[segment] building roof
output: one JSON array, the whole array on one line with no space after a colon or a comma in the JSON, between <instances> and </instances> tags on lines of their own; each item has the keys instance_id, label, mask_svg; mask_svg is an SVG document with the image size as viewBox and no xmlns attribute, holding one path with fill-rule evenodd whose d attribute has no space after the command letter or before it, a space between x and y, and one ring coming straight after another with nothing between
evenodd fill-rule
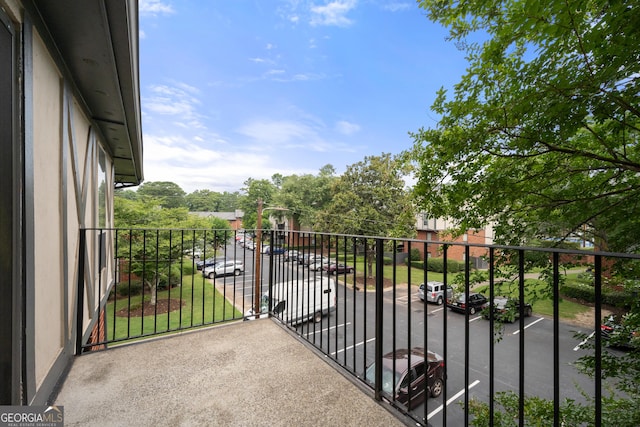
<instances>
[{"instance_id":1,"label":"building roof","mask_svg":"<svg viewBox=\"0 0 640 427\"><path fill-rule=\"evenodd\" d=\"M33 0L25 3L43 37L59 54L60 68L73 84L76 95L98 128L114 161L116 187L139 185L143 181L141 116L140 103L138 49L139 32L137 0L82 1L66 0Z\"/></svg>"}]
</instances>

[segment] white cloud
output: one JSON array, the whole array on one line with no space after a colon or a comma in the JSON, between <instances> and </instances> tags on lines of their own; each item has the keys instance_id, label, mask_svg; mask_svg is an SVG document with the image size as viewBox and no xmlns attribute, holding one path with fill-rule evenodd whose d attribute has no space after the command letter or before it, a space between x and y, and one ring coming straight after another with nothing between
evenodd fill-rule
<instances>
[{"instance_id":1,"label":"white cloud","mask_svg":"<svg viewBox=\"0 0 640 427\"><path fill-rule=\"evenodd\" d=\"M203 116L196 110L201 103L197 96L201 93L198 89L185 83L177 82L174 86L162 85L155 85L150 88L152 95L143 98L142 106L144 110L162 115L170 116L174 116L178 125L184 127L203 128L202 120Z\"/></svg>"},{"instance_id":2,"label":"white cloud","mask_svg":"<svg viewBox=\"0 0 640 427\"><path fill-rule=\"evenodd\" d=\"M284 120L256 120L245 125L238 129L239 133L261 143L278 146L285 145L302 140L318 140L317 132L310 126L304 123Z\"/></svg>"},{"instance_id":3,"label":"white cloud","mask_svg":"<svg viewBox=\"0 0 640 427\"><path fill-rule=\"evenodd\" d=\"M145 181L167 181L176 182L185 192L190 193L199 189L209 189L213 191L239 191L249 177L257 179L269 179L275 173L286 175L316 172L297 169L290 169L279 167L273 160L274 153L242 150L238 150L234 147L226 151L218 149L221 145L214 141L209 141L208 145L201 145L196 138L190 140L181 136L165 136L145 135L145 152L144 167Z\"/></svg>"},{"instance_id":4,"label":"white cloud","mask_svg":"<svg viewBox=\"0 0 640 427\"><path fill-rule=\"evenodd\" d=\"M356 5L356 0L335 0L333 1L321 6L311 6L312 18L311 16L310 24L314 26L320 25L345 27L351 25L352 21L346 16Z\"/></svg>"},{"instance_id":5,"label":"white cloud","mask_svg":"<svg viewBox=\"0 0 640 427\"><path fill-rule=\"evenodd\" d=\"M351 135L359 131L360 130L360 126L354 123L351 123L347 121L338 121L336 124L336 130L340 133L346 135Z\"/></svg>"},{"instance_id":6,"label":"white cloud","mask_svg":"<svg viewBox=\"0 0 640 427\"><path fill-rule=\"evenodd\" d=\"M156 16L162 14L169 15L167 14L172 14L175 12L173 8L170 4L166 3L161 0L139 0L139 13L142 15L147 15Z\"/></svg>"},{"instance_id":7,"label":"white cloud","mask_svg":"<svg viewBox=\"0 0 640 427\"><path fill-rule=\"evenodd\" d=\"M355 147L329 139L325 135L332 132L319 121L313 117L307 117L301 120L279 120L261 119L252 121L244 125L237 130L238 133L251 139L255 143L249 148L256 152L267 151L277 153L281 150L299 150L315 152L353 152ZM356 131L352 128L358 125L351 125L351 132Z\"/></svg>"},{"instance_id":8,"label":"white cloud","mask_svg":"<svg viewBox=\"0 0 640 427\"><path fill-rule=\"evenodd\" d=\"M394 12L412 9L413 5L408 3L400 3L399 2L395 3L385 4L383 7L384 10L387 10L393 12Z\"/></svg>"}]
</instances>

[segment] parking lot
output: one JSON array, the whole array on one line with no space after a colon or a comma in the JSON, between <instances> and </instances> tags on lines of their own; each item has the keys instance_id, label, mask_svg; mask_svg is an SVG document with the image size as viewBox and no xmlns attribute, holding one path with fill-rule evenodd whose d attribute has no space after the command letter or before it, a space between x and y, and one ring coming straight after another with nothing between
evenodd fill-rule
<instances>
[{"instance_id":1,"label":"parking lot","mask_svg":"<svg viewBox=\"0 0 640 427\"><path fill-rule=\"evenodd\" d=\"M440 425L445 415L451 425L461 425L465 422L462 405L471 398L489 402L490 390L519 392L522 378L524 394L552 399L554 390L553 321L535 314L523 319L522 328L519 321L504 325L504 329L491 331L489 322L479 314L469 315L453 312L444 306L421 302L417 288L400 285L384 290L383 313L383 353L402 348L423 347L426 340L428 349L446 358L446 380L445 391L438 399L431 399L411 410L413 416ZM375 311L375 292L364 292L338 282L336 290L337 310L317 323L305 323L294 327L298 334L319 348L339 364L361 378L374 359L376 341L374 330ZM589 394L595 389L594 381L578 372L574 365L577 359L585 353L575 332L590 333L589 328L561 322L558 326L559 364L558 386L561 397L584 401L580 388ZM232 294L237 307L245 312L252 306L255 279L251 271L245 271L244 276L216 279L217 290L225 290L228 300ZM311 273L300 271L305 268L295 263L284 263L285 267L291 276ZM519 374L521 365L525 367L523 379Z\"/></svg>"}]
</instances>

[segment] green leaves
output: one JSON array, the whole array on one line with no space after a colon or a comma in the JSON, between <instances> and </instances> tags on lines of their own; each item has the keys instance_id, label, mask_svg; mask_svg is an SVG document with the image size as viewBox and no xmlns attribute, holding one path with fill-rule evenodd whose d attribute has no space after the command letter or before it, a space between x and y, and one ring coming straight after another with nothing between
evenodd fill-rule
<instances>
[{"instance_id":1,"label":"green leaves","mask_svg":"<svg viewBox=\"0 0 640 427\"><path fill-rule=\"evenodd\" d=\"M623 216L632 210L640 196L640 151L638 145L640 129L640 13L624 2L605 2L593 1L544 3L522 0L477 2L422 1L420 5L433 20L449 27L451 38L468 51L469 68L451 95L441 89L432 109L442 116L436 129L423 129L412 135L415 142L409 156L415 167L417 181L415 196L423 210L458 220L463 228L492 221L498 222L498 242L523 243L533 238L562 237L578 232L607 249L622 251L635 250L632 241L640 240L640 228L620 226L620 218L631 219L638 215Z\"/></svg>"},{"instance_id":2,"label":"green leaves","mask_svg":"<svg viewBox=\"0 0 640 427\"><path fill-rule=\"evenodd\" d=\"M415 212L404 183L405 172L401 163L387 154L366 157L364 161L348 166L344 174L335 181L331 190L331 200L325 209L319 213L316 228L321 231L369 236L412 237L415 230Z\"/></svg>"}]
</instances>

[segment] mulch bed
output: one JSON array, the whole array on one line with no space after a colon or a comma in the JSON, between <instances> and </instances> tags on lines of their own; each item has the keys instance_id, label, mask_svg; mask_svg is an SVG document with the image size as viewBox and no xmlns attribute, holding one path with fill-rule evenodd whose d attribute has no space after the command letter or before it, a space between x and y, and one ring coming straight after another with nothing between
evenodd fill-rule
<instances>
[{"instance_id":1,"label":"mulch bed","mask_svg":"<svg viewBox=\"0 0 640 427\"><path fill-rule=\"evenodd\" d=\"M157 301L155 306L150 303L150 301L144 301L144 305L136 305L130 309L126 307L116 312L116 315L120 317L141 317L144 311L144 315L160 314L164 314L171 311L175 311L182 307L186 306L186 301L179 299L173 299L169 300L165 299L161 299Z\"/></svg>"},{"instance_id":2,"label":"mulch bed","mask_svg":"<svg viewBox=\"0 0 640 427\"><path fill-rule=\"evenodd\" d=\"M364 289L365 283L365 276L356 276L356 290L360 290ZM383 278L383 288L385 288L393 286L393 279ZM366 278L366 285L370 287L370 288L375 286L376 280L375 276L372 278Z\"/></svg>"}]
</instances>

